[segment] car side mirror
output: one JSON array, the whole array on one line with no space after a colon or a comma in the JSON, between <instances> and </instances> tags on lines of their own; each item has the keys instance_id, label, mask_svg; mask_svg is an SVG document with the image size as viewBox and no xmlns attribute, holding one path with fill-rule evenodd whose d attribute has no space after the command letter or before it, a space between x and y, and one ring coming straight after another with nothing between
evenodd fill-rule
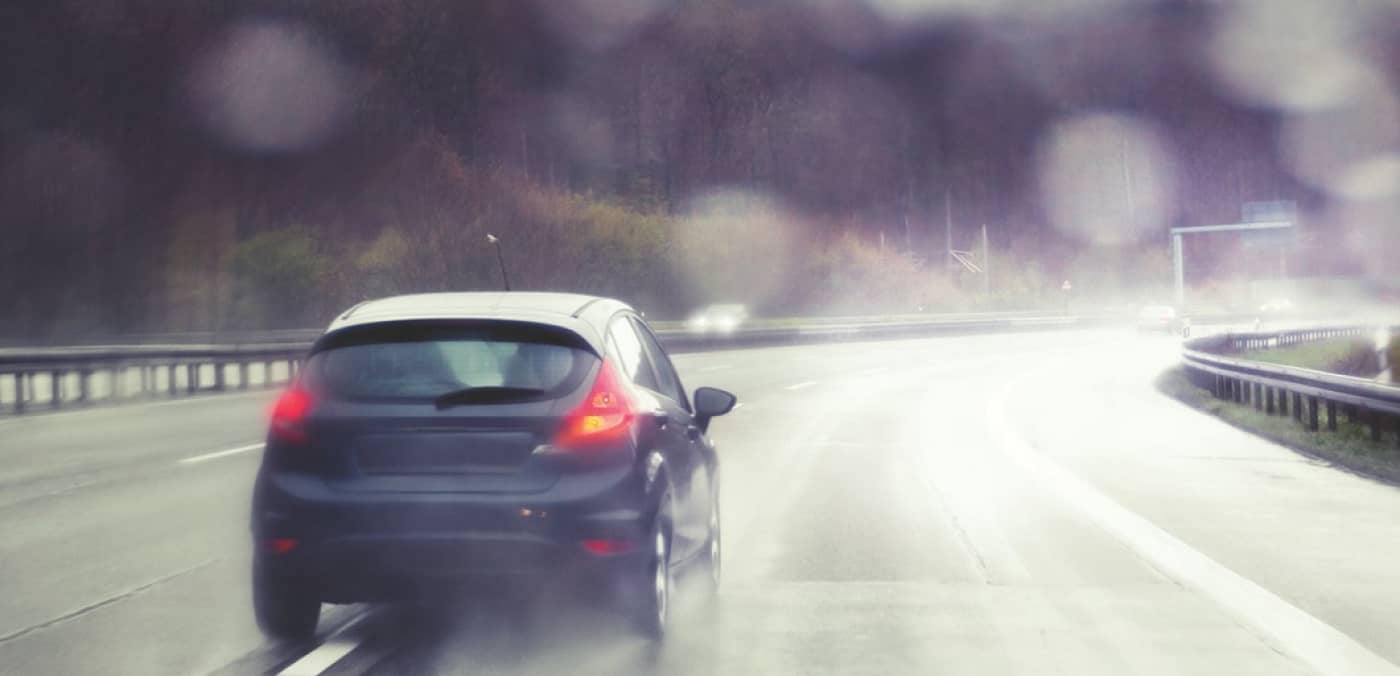
<instances>
[{"instance_id":1,"label":"car side mirror","mask_svg":"<svg viewBox=\"0 0 1400 676\"><path fill-rule=\"evenodd\" d=\"M696 415L696 424L702 429L707 429L711 418L723 415L731 411L737 403L737 397L731 393L717 388L709 387L700 387L695 390L693 398Z\"/></svg>"}]
</instances>

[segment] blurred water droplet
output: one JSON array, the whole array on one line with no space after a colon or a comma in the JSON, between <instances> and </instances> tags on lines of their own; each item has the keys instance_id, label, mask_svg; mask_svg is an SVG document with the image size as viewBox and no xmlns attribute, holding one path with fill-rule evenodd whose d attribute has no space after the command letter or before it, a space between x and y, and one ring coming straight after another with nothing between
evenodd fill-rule
<instances>
[{"instance_id":1,"label":"blurred water droplet","mask_svg":"<svg viewBox=\"0 0 1400 676\"><path fill-rule=\"evenodd\" d=\"M1382 82L1377 82L1362 95L1351 98L1343 104L1289 116L1281 128L1279 142L1282 153L1295 174L1315 186L1344 197L1372 196L1394 193L1397 184L1384 185L1390 163L1400 145L1400 103Z\"/></svg>"},{"instance_id":2,"label":"blurred water droplet","mask_svg":"<svg viewBox=\"0 0 1400 676\"><path fill-rule=\"evenodd\" d=\"M662 8L661 0L549 0L539 3L539 8L553 32L570 44L584 49L599 50L616 46L639 32Z\"/></svg>"},{"instance_id":3,"label":"blurred water droplet","mask_svg":"<svg viewBox=\"0 0 1400 676\"><path fill-rule=\"evenodd\" d=\"M1104 245L1131 243L1164 230L1172 214L1175 194L1175 162L1169 144L1155 126L1144 120L1124 114L1101 112L1081 115L1057 122L1041 142L1038 168L1041 193L1051 223L1058 229L1081 240Z\"/></svg>"},{"instance_id":4,"label":"blurred water droplet","mask_svg":"<svg viewBox=\"0 0 1400 676\"><path fill-rule=\"evenodd\" d=\"M284 21L252 20L234 24L195 64L191 73L190 92L194 108L207 129L231 146L262 152L296 151L316 144L331 134L349 113L349 73L321 38L305 26Z\"/></svg>"},{"instance_id":5,"label":"blurred water droplet","mask_svg":"<svg viewBox=\"0 0 1400 676\"><path fill-rule=\"evenodd\" d=\"M795 217L767 194L739 189L719 189L690 200L685 210L686 218L677 231L676 261L686 278L702 295L702 301L742 302L759 305L781 289L791 264Z\"/></svg>"}]
</instances>

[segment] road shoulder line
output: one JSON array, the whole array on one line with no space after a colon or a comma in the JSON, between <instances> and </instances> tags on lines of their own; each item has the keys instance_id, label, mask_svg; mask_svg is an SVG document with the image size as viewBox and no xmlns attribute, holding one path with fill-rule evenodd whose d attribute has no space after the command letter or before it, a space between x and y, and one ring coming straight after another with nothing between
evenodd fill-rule
<instances>
[{"instance_id":1,"label":"road shoulder line","mask_svg":"<svg viewBox=\"0 0 1400 676\"><path fill-rule=\"evenodd\" d=\"M1143 517L1127 509L1034 448L1014 431L1013 423L1004 406L1011 392L1041 368L1026 373L997 389L988 400L985 413L988 429L1001 450L1019 466L1041 479L1060 496L1167 575L1209 597L1254 629L1271 647L1302 662L1323 674L1339 676L1383 675L1400 676L1400 669L1346 634L1200 552Z\"/></svg>"}]
</instances>

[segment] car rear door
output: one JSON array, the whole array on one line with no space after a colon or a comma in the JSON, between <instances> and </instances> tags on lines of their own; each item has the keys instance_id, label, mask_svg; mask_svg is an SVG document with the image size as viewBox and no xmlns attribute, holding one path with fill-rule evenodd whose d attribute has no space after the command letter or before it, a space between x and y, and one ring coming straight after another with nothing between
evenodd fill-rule
<instances>
[{"instance_id":1,"label":"car rear door","mask_svg":"<svg viewBox=\"0 0 1400 676\"><path fill-rule=\"evenodd\" d=\"M686 404L676 401L664 386L650 352L645 345L644 333L638 329L635 318L628 313L621 313L610 322L608 332L609 349L615 351L621 369L641 390L646 401L642 413L648 412L648 408L664 414L665 425L655 431L655 449L663 454L673 489L673 550L679 559L688 556L699 547L692 522L694 518L693 477L695 470L695 460L687 430L694 424Z\"/></svg>"},{"instance_id":2,"label":"car rear door","mask_svg":"<svg viewBox=\"0 0 1400 676\"><path fill-rule=\"evenodd\" d=\"M681 434L678 443L684 444L688 471L688 499L684 509L684 519L678 519L677 531L683 531L683 539L702 549L709 537L710 501L715 498L714 483L717 464L712 448L695 422L693 410L679 376L668 355L648 326L639 318L633 317L636 327L657 376L658 390L672 417L673 423Z\"/></svg>"}]
</instances>

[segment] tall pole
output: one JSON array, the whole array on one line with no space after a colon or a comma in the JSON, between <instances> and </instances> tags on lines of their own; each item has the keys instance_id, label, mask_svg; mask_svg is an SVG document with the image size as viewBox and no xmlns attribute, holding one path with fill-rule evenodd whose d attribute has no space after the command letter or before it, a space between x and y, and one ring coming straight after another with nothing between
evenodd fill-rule
<instances>
[{"instance_id":1,"label":"tall pole","mask_svg":"<svg viewBox=\"0 0 1400 676\"><path fill-rule=\"evenodd\" d=\"M988 232L985 222L981 227L982 241L982 263L984 278L984 294L990 298L991 292L990 263L990 254Z\"/></svg>"},{"instance_id":2,"label":"tall pole","mask_svg":"<svg viewBox=\"0 0 1400 676\"><path fill-rule=\"evenodd\" d=\"M1136 211L1131 174L1128 162L1128 152L1126 136L1120 128L1120 159L1123 176L1125 203L1126 201L1128 224L1132 231L1136 232L1137 220Z\"/></svg>"},{"instance_id":3,"label":"tall pole","mask_svg":"<svg viewBox=\"0 0 1400 676\"><path fill-rule=\"evenodd\" d=\"M944 199L945 211L945 271L950 277L953 269L953 261L952 252L953 248L952 235L951 212L951 193L950 188L945 181Z\"/></svg>"},{"instance_id":4,"label":"tall pole","mask_svg":"<svg viewBox=\"0 0 1400 676\"><path fill-rule=\"evenodd\" d=\"M505 291L510 291L511 289L508 277L506 266L504 262L500 239L492 234L487 233L487 240L495 246L499 266Z\"/></svg>"},{"instance_id":5,"label":"tall pole","mask_svg":"<svg viewBox=\"0 0 1400 676\"><path fill-rule=\"evenodd\" d=\"M1184 282L1183 237L1181 233L1173 233L1172 238L1173 262L1175 282L1175 287L1176 305L1180 308L1184 308Z\"/></svg>"}]
</instances>

